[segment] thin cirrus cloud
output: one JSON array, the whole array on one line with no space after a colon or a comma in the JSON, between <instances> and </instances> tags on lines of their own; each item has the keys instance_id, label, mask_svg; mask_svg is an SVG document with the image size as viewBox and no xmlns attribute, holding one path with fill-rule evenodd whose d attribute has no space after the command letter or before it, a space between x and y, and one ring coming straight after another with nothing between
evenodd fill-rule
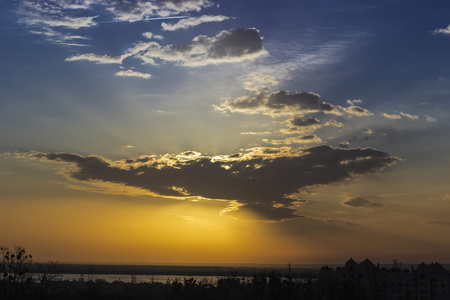
<instances>
[{"instance_id":1,"label":"thin cirrus cloud","mask_svg":"<svg viewBox=\"0 0 450 300\"><path fill-rule=\"evenodd\" d=\"M156 0L157 5L162 8L168 9L179 12L195 11L199 11L202 9L210 6L213 5L213 2L208 0Z\"/></svg>"},{"instance_id":2,"label":"thin cirrus cloud","mask_svg":"<svg viewBox=\"0 0 450 300\"><path fill-rule=\"evenodd\" d=\"M99 17L99 14L89 11L94 2L89 0L71 1L34 1L24 0L17 3L15 11L18 17L18 23L26 28L32 28L30 32L41 36L51 43L68 46L76 46L74 47L87 46L79 40L89 40L89 37L78 34L74 34L73 32L82 28L91 28L98 24L95 19ZM86 11L92 12L90 16L79 16Z\"/></svg>"},{"instance_id":3,"label":"thin cirrus cloud","mask_svg":"<svg viewBox=\"0 0 450 300\"><path fill-rule=\"evenodd\" d=\"M269 87L277 85L279 83L275 78L274 76L255 72L252 72L244 77L244 89L255 93L259 93L265 91L269 91Z\"/></svg>"},{"instance_id":4,"label":"thin cirrus cloud","mask_svg":"<svg viewBox=\"0 0 450 300\"><path fill-rule=\"evenodd\" d=\"M154 16L159 16L163 17L179 13L193 11L199 11L204 8L211 6L212 2L205 0L160 0L152 1L134 0L130 1L112 0L108 0L106 3L106 10L113 14L117 20L128 20L130 21L143 19Z\"/></svg>"},{"instance_id":5,"label":"thin cirrus cloud","mask_svg":"<svg viewBox=\"0 0 450 300\"><path fill-rule=\"evenodd\" d=\"M109 0L101 1L85 0L73 1L65 0L57 1L53 0L43 1L36 1L24 0L17 3L14 11L17 14L19 23L27 27L38 28L30 32L42 35L49 41L58 44L73 46L85 46L76 42L70 42L62 43L61 40L66 39L75 39L76 35L72 35L71 31L87 28L95 27L102 23L118 22L125 21L132 22L150 19L155 17L162 18L175 18L177 14L184 12L195 11L199 11L204 8L211 6L212 2L205 0L167 0L145 1L141 0L123 1ZM209 22L214 21L214 16L205 16L204 18L200 17L199 20L192 20L174 26L188 26L195 26L195 23ZM215 21L224 20L228 17L220 16L215 16ZM48 29L52 29L54 33L50 35ZM112 13L113 19L105 19L110 17Z\"/></svg>"},{"instance_id":6,"label":"thin cirrus cloud","mask_svg":"<svg viewBox=\"0 0 450 300\"><path fill-rule=\"evenodd\" d=\"M381 151L372 148L340 149L324 145L308 148L299 148L283 147L279 148L261 147L253 148L233 155L205 156L193 151L188 151L178 155L146 156L114 162L98 156L84 156L68 153L41 153L33 152L22 154L16 154L16 157L63 163L68 163L69 167L66 172L71 180L85 184L102 182L116 184L148 191L158 196L184 199L188 196L228 201L234 208L231 212L241 210L255 213L263 220L281 220L300 217L294 203L299 200L295 196L298 191L313 186L345 181L363 175L379 172L383 169L396 163L399 159ZM365 206L360 200L355 204L354 200L349 204Z\"/></svg>"},{"instance_id":7,"label":"thin cirrus cloud","mask_svg":"<svg viewBox=\"0 0 450 300\"><path fill-rule=\"evenodd\" d=\"M98 17L98 15L78 17L77 12L87 10L91 7L93 1L78 1L77 5L70 1L35 1L23 0L17 9L17 13L19 17L19 22L28 26L57 27L62 27L70 29L75 29L91 27L97 24L94 19Z\"/></svg>"},{"instance_id":8,"label":"thin cirrus cloud","mask_svg":"<svg viewBox=\"0 0 450 300\"><path fill-rule=\"evenodd\" d=\"M205 15L198 17L194 17L183 19L175 23L169 23L163 22L161 25L164 31L173 31L181 29L186 29L192 27L197 26L203 23L216 22L221 22L226 20L230 18L229 17L221 15L214 16L212 15Z\"/></svg>"},{"instance_id":9,"label":"thin cirrus cloud","mask_svg":"<svg viewBox=\"0 0 450 300\"><path fill-rule=\"evenodd\" d=\"M31 33L44 36L48 41L50 41L55 44L70 46L83 47L87 46L87 44L85 43L81 43L82 40L90 40L90 38L83 36L79 35L75 35L66 33L64 34L58 31L56 31L50 28L41 28L43 29L38 29L30 30Z\"/></svg>"},{"instance_id":10,"label":"thin cirrus cloud","mask_svg":"<svg viewBox=\"0 0 450 300\"><path fill-rule=\"evenodd\" d=\"M122 62L124 58L120 56L99 55L92 53L87 53L85 54L81 54L70 57L65 59L67 61L75 61L84 60L94 62L100 64L122 64Z\"/></svg>"}]
</instances>

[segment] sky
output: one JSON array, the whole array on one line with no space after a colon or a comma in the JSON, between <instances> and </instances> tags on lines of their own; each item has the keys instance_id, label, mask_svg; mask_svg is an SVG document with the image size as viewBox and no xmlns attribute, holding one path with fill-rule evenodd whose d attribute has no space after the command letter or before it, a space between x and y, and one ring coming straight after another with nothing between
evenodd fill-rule
<instances>
[{"instance_id":1,"label":"sky","mask_svg":"<svg viewBox=\"0 0 450 300\"><path fill-rule=\"evenodd\" d=\"M342 263L351 258L385 263L397 259L408 264L424 261L450 262L450 167L450 5L449 1L389 0L372 1L362 0L224 0L98 0L1 0L0 11L0 245L22 245L39 261L109 263L222 264L311 264Z\"/></svg>"}]
</instances>

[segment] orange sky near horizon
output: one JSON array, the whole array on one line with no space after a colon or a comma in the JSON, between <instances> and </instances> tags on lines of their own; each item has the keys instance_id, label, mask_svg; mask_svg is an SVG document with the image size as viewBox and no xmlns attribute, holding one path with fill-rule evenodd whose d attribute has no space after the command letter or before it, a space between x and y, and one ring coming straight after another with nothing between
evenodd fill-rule
<instances>
[{"instance_id":1,"label":"orange sky near horizon","mask_svg":"<svg viewBox=\"0 0 450 300\"><path fill-rule=\"evenodd\" d=\"M450 100L450 56L450 1L403 1L317 0L313 1L169 0L98 1L86 0L0 1L0 246L22 245L39 261L56 260L75 263L180 264L340 264L352 258L358 261L418 263L436 261L450 264Z\"/></svg>"}]
</instances>

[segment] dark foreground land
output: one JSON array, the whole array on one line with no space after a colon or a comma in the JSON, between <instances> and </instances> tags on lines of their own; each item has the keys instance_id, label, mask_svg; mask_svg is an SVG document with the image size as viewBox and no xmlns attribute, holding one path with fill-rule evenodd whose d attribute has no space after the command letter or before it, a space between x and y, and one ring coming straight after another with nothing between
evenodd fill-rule
<instances>
[{"instance_id":1,"label":"dark foreground land","mask_svg":"<svg viewBox=\"0 0 450 300\"><path fill-rule=\"evenodd\" d=\"M117 281L109 283L100 279L92 281L68 281L36 282L25 283L17 289L9 289L8 294L3 293L4 299L52 299L56 300L65 299L97 299L102 300L157 299L213 299L233 300L246 299L257 299L261 300L268 299L318 299L322 300L331 299L361 300L365 298L363 294L357 293L352 287L323 285L317 278L301 278L285 277L273 272L256 274L251 278L231 277L218 278L216 282L198 281L192 277L165 283L129 283ZM4 285L1 292L6 292Z\"/></svg>"},{"instance_id":2,"label":"dark foreground land","mask_svg":"<svg viewBox=\"0 0 450 300\"><path fill-rule=\"evenodd\" d=\"M137 283L133 274L131 283L118 280L109 282L93 274L117 273L117 267L109 266L102 267L85 265L62 269L60 263L37 264L28 266L17 264L6 273L0 273L0 300L46 299L61 300L95 299L102 300L155 300L170 299L179 300L188 299L204 300L208 299L233 300L294 300L450 300L450 271L440 264L435 262L405 268L395 260L391 268L375 265L367 259L359 263L350 258L344 266L335 268L324 266L317 272L291 272L291 267L287 270L275 269L243 269L224 267L189 267L183 268L166 266L136 266L129 266L124 272L132 271L136 274L160 273L160 275L173 273L178 268L178 272L189 272L189 276L179 274L178 279L165 282L153 282ZM80 272L86 273L86 277L81 276L75 280L64 280L62 272ZM201 276L208 276L200 280Z\"/></svg>"}]
</instances>

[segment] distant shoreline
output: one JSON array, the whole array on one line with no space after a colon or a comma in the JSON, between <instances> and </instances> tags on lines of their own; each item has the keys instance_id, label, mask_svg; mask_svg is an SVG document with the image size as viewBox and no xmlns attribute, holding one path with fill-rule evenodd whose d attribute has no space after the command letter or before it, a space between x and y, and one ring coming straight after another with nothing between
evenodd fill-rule
<instances>
[{"instance_id":1,"label":"distant shoreline","mask_svg":"<svg viewBox=\"0 0 450 300\"><path fill-rule=\"evenodd\" d=\"M148 275L168 275L201 276L250 276L261 273L274 271L274 272L282 274L288 274L289 270L288 265L281 267L243 267L209 266L184 266L152 265L118 265L96 264L62 264L63 268L63 273L68 274L99 274ZM314 267L301 267L291 266L291 273L300 275L301 274L310 273L317 274L321 266L320 264Z\"/></svg>"},{"instance_id":2,"label":"distant shoreline","mask_svg":"<svg viewBox=\"0 0 450 300\"><path fill-rule=\"evenodd\" d=\"M306 274L310 274L317 275L320 269L325 264L303 265L297 265L293 264L289 270L288 264L284 265L249 265L237 266L191 265L150 265L116 264L94 264L60 263L63 267L63 273L68 274L94 274L143 275L165 275L188 276L252 276L256 274L274 272L284 275L290 273L294 276L298 276ZM409 269L417 264L401 264L401 269ZM343 266L342 264L328 264L329 267L334 267ZM392 264L379 264L383 267L390 268ZM445 268L450 270L450 264L442 264Z\"/></svg>"}]
</instances>

